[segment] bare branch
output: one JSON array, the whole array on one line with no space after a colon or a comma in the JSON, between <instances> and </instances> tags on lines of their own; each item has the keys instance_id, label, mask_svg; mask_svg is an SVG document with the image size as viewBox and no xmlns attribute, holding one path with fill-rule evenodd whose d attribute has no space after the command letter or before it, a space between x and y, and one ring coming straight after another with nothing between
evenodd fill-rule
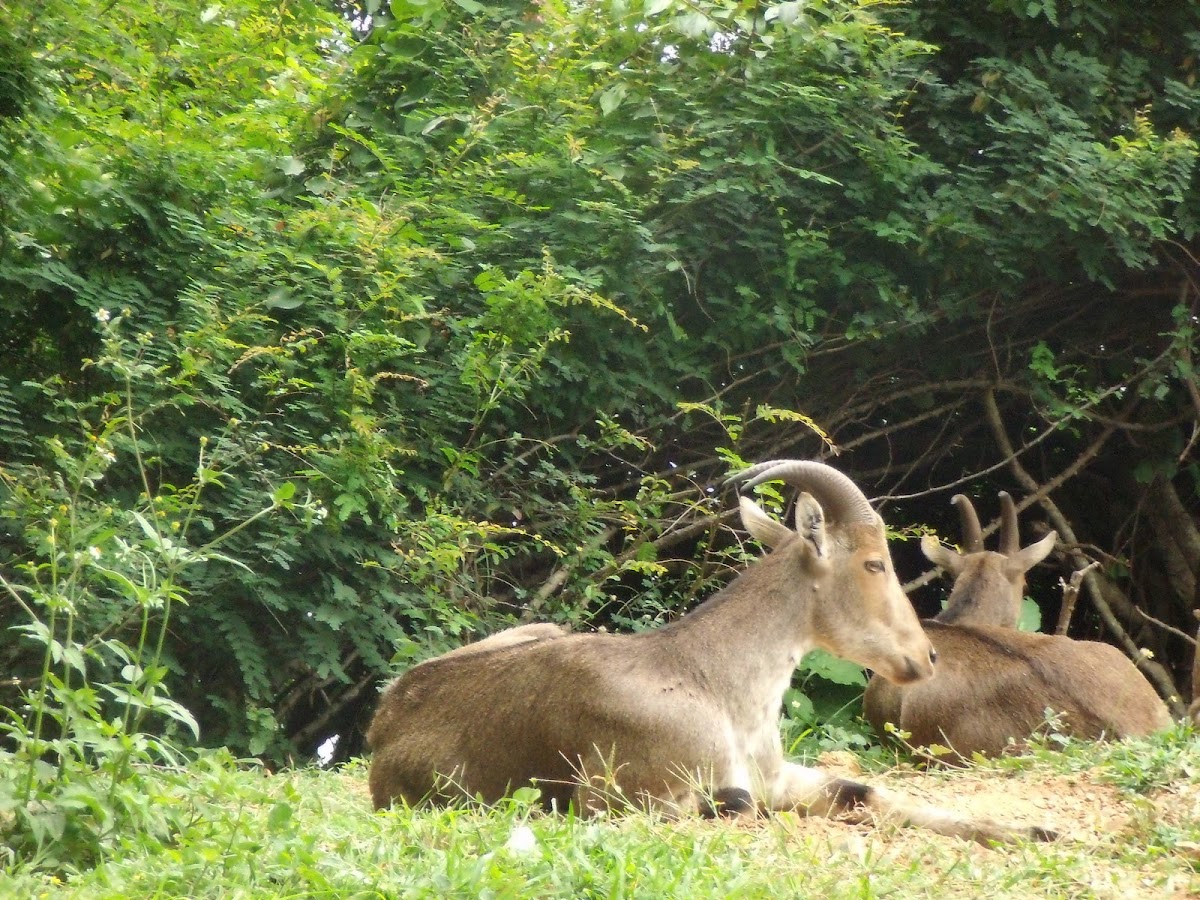
<instances>
[{"instance_id":1,"label":"bare branch","mask_svg":"<svg viewBox=\"0 0 1200 900\"><path fill-rule=\"evenodd\" d=\"M296 731L291 737L298 746L303 747L311 743L324 734L331 721L353 704L366 688L378 681L378 674L370 673L337 693L335 700L327 705L321 714Z\"/></svg>"},{"instance_id":2,"label":"bare branch","mask_svg":"<svg viewBox=\"0 0 1200 900\"><path fill-rule=\"evenodd\" d=\"M531 621L549 598L559 590L571 575L582 563L590 551L602 546L615 537L621 530L619 526L611 526L591 539L569 560L552 573L548 579L542 584L527 605L525 612L521 616L522 621Z\"/></svg>"},{"instance_id":3,"label":"bare branch","mask_svg":"<svg viewBox=\"0 0 1200 900\"><path fill-rule=\"evenodd\" d=\"M1087 572L1099 567L1099 561L1093 561L1084 568L1078 569L1072 573L1069 583L1060 578L1059 583L1062 589L1063 596L1059 619L1054 634L1066 636L1074 609L1076 605L1083 579Z\"/></svg>"},{"instance_id":4,"label":"bare branch","mask_svg":"<svg viewBox=\"0 0 1200 900\"><path fill-rule=\"evenodd\" d=\"M1161 629L1176 636L1189 643L1195 643L1195 637L1145 612L1139 607L1133 605L1131 612L1140 619Z\"/></svg>"},{"instance_id":5,"label":"bare branch","mask_svg":"<svg viewBox=\"0 0 1200 900\"><path fill-rule=\"evenodd\" d=\"M1032 440L1024 444L1019 450L1015 450L1005 437L1006 450L1002 459L993 465L977 470L951 482L916 493L884 496L876 500L908 500L953 489L1008 466L1017 465L1017 458L1026 453L1055 433L1068 419L1064 418L1052 423ZM1107 441L1117 429L1117 424L1106 427L1098 439L1083 452L1077 460L1042 489L1047 493L1071 478L1096 456ZM994 430L996 422L1000 421L993 390L987 389L983 395L984 403ZM1017 506L1018 512L1030 505L1039 497L1027 497ZM1137 401L1136 397L1130 397L1123 415L1128 416ZM1111 394L1117 392L1115 387L1104 393ZM995 420L991 421L994 410Z\"/></svg>"}]
</instances>

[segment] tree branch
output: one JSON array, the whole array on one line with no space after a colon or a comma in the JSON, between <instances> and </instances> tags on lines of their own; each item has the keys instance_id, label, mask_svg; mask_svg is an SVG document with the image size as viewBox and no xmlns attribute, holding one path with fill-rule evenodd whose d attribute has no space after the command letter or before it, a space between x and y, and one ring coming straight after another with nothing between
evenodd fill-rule
<instances>
[{"instance_id":1,"label":"tree branch","mask_svg":"<svg viewBox=\"0 0 1200 900\"><path fill-rule=\"evenodd\" d=\"M574 556L553 572L538 589L527 605L520 619L525 622L531 621L545 604L548 599L560 589L571 575L582 563L588 552L602 546L617 535L621 530L619 526L611 526L587 542Z\"/></svg>"},{"instance_id":2,"label":"tree branch","mask_svg":"<svg viewBox=\"0 0 1200 900\"><path fill-rule=\"evenodd\" d=\"M1099 561L1093 561L1082 569L1078 569L1072 573L1069 582L1059 579L1059 583L1062 588L1063 596L1059 618L1054 634L1062 636L1067 635L1070 622L1078 597L1083 579L1086 573L1100 566Z\"/></svg>"},{"instance_id":3,"label":"tree branch","mask_svg":"<svg viewBox=\"0 0 1200 900\"><path fill-rule=\"evenodd\" d=\"M353 704L368 686L378 681L378 676L375 672L364 676L345 690L338 693L336 701L329 704L321 714L291 735L291 740L302 747L311 743L320 737L331 721L339 715L349 706Z\"/></svg>"}]
</instances>

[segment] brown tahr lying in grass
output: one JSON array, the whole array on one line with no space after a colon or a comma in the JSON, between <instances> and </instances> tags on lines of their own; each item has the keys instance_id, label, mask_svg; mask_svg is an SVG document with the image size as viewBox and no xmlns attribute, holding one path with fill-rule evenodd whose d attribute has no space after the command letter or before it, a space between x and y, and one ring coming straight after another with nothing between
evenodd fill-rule
<instances>
[{"instance_id":1,"label":"brown tahr lying in grass","mask_svg":"<svg viewBox=\"0 0 1200 900\"><path fill-rule=\"evenodd\" d=\"M524 784L537 784L546 808L563 810L571 803L581 814L630 805L676 814L699 812L750 815L768 809L902 822L981 841L1050 836L1043 829L1010 829L908 802L890 793L785 761L778 728L783 696L799 659L814 646L859 662L900 684L913 684L931 677L935 656L893 571L882 522L850 479L822 463L775 460L734 476L751 485L779 478L801 489L793 529L774 520L747 498L740 499L744 526L772 551L698 608L665 627L637 634L561 634L517 628L413 668L386 688L368 736L374 752L369 781L375 807L476 797L491 803Z\"/></svg>"},{"instance_id":2,"label":"brown tahr lying in grass","mask_svg":"<svg viewBox=\"0 0 1200 900\"><path fill-rule=\"evenodd\" d=\"M1002 493L1000 552L985 551L979 521L971 502L960 494L953 498L962 518L964 554L945 547L927 535L921 548L929 559L956 577L946 608L924 626L939 656L937 677L921 684L897 685L877 676L870 681L864 699L864 715L882 737L890 722L912 747L940 747L951 751L940 758L952 762L1018 749L1045 725L1048 710L1056 714L1060 731L1082 739L1118 738L1148 734L1171 725L1170 712L1145 678L1121 652L1109 644L1017 631L1026 572L1049 554L1057 538L1053 532L1028 548L1020 549L1015 508L1008 494Z\"/></svg>"}]
</instances>

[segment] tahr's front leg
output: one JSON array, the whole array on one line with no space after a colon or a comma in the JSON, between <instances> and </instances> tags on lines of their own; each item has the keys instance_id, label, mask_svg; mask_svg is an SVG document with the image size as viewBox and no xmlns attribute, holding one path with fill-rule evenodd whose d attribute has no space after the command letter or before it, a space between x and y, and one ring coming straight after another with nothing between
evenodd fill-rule
<instances>
[{"instance_id":1,"label":"tahr's front leg","mask_svg":"<svg viewBox=\"0 0 1200 900\"><path fill-rule=\"evenodd\" d=\"M987 819L964 818L941 808L912 802L887 790L831 775L820 770L785 762L777 777L770 806L776 810L790 810L809 815L838 818L852 822L892 823L922 827L943 835L973 840L984 844L1022 840L1054 840L1058 835L1050 830L1038 827L1015 828L999 825Z\"/></svg>"}]
</instances>

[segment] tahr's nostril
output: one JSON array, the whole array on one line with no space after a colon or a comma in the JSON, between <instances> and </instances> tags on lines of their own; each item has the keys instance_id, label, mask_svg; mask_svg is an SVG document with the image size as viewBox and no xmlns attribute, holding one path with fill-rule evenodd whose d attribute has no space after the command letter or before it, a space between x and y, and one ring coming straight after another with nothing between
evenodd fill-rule
<instances>
[{"instance_id":1,"label":"tahr's nostril","mask_svg":"<svg viewBox=\"0 0 1200 900\"><path fill-rule=\"evenodd\" d=\"M929 652L929 660L930 664L936 664L938 658L938 654L936 650L932 648Z\"/></svg>"}]
</instances>

